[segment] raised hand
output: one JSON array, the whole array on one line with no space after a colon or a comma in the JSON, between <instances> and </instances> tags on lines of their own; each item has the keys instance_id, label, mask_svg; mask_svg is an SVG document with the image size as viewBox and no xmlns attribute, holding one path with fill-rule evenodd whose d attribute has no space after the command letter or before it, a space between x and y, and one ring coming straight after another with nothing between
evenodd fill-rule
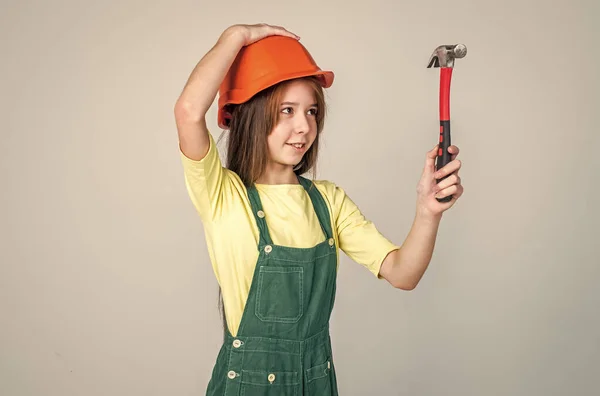
<instances>
[{"instance_id":1,"label":"raised hand","mask_svg":"<svg viewBox=\"0 0 600 396\"><path fill-rule=\"evenodd\" d=\"M300 37L284 28L284 27L262 23L258 24L249 25L245 24L239 24L229 27L239 31L240 31L244 38L244 45L248 45L267 37L275 35L290 37L298 40Z\"/></svg>"},{"instance_id":2,"label":"raised hand","mask_svg":"<svg viewBox=\"0 0 600 396\"><path fill-rule=\"evenodd\" d=\"M454 144L447 149L451 155L451 161L445 166L436 172L435 167L435 160L438 150L438 144L433 149L426 154L425 166L417 188L418 200L417 198L418 210L422 213L438 216L453 206L462 195L464 191L461 179L459 175L459 171L462 165L461 161L457 159L460 150ZM442 198L453 195L453 199L448 202L440 202L435 198Z\"/></svg>"}]
</instances>

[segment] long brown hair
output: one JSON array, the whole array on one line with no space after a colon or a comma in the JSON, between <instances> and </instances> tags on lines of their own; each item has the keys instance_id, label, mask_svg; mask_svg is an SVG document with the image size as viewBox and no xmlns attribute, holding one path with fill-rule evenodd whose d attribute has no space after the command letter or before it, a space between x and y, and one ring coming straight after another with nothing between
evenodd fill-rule
<instances>
[{"instance_id":1,"label":"long brown hair","mask_svg":"<svg viewBox=\"0 0 600 396\"><path fill-rule=\"evenodd\" d=\"M279 108L285 89L293 79L279 83L258 93L248 101L242 104L230 106L229 110L232 115L229 131L226 167L236 173L247 187L261 176L267 166L268 154L267 137L278 123L280 115ZM301 175L311 170L314 177L316 170L320 135L323 129L326 111L326 107L323 89L317 77L305 77L300 79L307 81L312 87L318 108L316 116L317 126L317 137L298 165L293 169L296 174Z\"/></svg>"},{"instance_id":2,"label":"long brown hair","mask_svg":"<svg viewBox=\"0 0 600 396\"><path fill-rule=\"evenodd\" d=\"M280 115L279 107L285 90L292 80L288 80L277 84L258 93L245 103L229 106L227 110L232 116L230 123L226 157L226 167L237 174L247 187L251 186L262 174L265 170L268 162L268 152L267 137L278 123ZM308 82L313 90L317 106L316 122L317 126L317 135L312 145L303 157L300 163L295 166L294 171L299 176L311 171L315 177L318 154L320 136L324 126L326 111L326 106L323 88L318 77L304 77L300 79ZM219 303L224 329L228 328L221 289L219 286Z\"/></svg>"}]
</instances>

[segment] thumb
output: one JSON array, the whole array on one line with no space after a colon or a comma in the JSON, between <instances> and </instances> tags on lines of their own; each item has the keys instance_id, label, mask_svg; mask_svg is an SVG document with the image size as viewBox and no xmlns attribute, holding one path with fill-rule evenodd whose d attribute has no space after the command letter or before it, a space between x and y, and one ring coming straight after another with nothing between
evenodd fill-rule
<instances>
[{"instance_id":1,"label":"thumb","mask_svg":"<svg viewBox=\"0 0 600 396\"><path fill-rule=\"evenodd\" d=\"M431 174L435 173L435 160L437 156L439 147L439 144L436 144L431 150L427 152L426 156L425 163L424 173Z\"/></svg>"}]
</instances>

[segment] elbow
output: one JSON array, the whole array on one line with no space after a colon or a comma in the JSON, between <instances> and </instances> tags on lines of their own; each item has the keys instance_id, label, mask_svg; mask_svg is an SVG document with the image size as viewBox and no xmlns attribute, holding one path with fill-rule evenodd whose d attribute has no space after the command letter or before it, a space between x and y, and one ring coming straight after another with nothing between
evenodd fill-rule
<instances>
[{"instance_id":1,"label":"elbow","mask_svg":"<svg viewBox=\"0 0 600 396\"><path fill-rule=\"evenodd\" d=\"M198 122L202 120L206 112L201 110L197 108L192 104L186 101L180 99L176 103L174 107L174 116L178 123L183 123Z\"/></svg>"},{"instance_id":2,"label":"elbow","mask_svg":"<svg viewBox=\"0 0 600 396\"><path fill-rule=\"evenodd\" d=\"M405 279L397 279L392 282L391 283L393 287L397 289L406 291L410 291L414 290L417 286L419 282L417 279L417 281L413 281Z\"/></svg>"},{"instance_id":3,"label":"elbow","mask_svg":"<svg viewBox=\"0 0 600 396\"><path fill-rule=\"evenodd\" d=\"M419 282L421 277L413 272L404 270L400 264L399 250L395 250L387 256L384 260L380 270L380 276L387 280L394 288L407 291L414 290Z\"/></svg>"},{"instance_id":4,"label":"elbow","mask_svg":"<svg viewBox=\"0 0 600 396\"><path fill-rule=\"evenodd\" d=\"M415 289L417 285L418 284L412 284L401 283L397 284L394 284L393 286L394 288L406 291L411 291Z\"/></svg>"}]
</instances>

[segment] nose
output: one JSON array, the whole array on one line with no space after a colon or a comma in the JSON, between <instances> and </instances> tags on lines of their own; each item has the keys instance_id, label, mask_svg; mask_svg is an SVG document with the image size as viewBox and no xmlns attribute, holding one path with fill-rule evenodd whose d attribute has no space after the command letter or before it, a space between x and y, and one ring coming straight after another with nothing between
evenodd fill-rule
<instances>
[{"instance_id":1,"label":"nose","mask_svg":"<svg viewBox=\"0 0 600 396\"><path fill-rule=\"evenodd\" d=\"M298 114L297 112L294 122L294 132L297 133L308 133L309 131L310 126L310 122L307 115L299 112Z\"/></svg>"}]
</instances>

